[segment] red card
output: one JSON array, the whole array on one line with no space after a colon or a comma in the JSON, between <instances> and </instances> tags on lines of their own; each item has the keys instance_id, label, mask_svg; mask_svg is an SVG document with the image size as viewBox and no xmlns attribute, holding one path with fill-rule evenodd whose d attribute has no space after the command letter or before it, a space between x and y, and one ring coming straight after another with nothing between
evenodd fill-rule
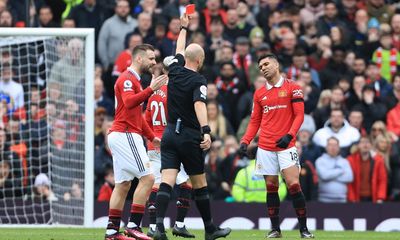
<instances>
[{"instance_id":1,"label":"red card","mask_svg":"<svg viewBox=\"0 0 400 240\"><path fill-rule=\"evenodd\" d=\"M195 11L195 4L188 4L186 7L186 14L189 15L194 13Z\"/></svg>"}]
</instances>

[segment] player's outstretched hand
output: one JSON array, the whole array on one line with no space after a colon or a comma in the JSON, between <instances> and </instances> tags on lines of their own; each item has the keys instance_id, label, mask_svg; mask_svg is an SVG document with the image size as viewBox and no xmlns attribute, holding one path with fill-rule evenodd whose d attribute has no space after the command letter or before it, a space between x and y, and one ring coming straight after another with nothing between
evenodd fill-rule
<instances>
[{"instance_id":1,"label":"player's outstretched hand","mask_svg":"<svg viewBox=\"0 0 400 240\"><path fill-rule=\"evenodd\" d=\"M240 158L241 156L241 158L247 155L247 150L248 144L244 143L241 143L239 148L237 152Z\"/></svg>"},{"instance_id":2,"label":"player's outstretched hand","mask_svg":"<svg viewBox=\"0 0 400 240\"><path fill-rule=\"evenodd\" d=\"M276 147L283 148L283 149L287 148L289 144L293 138L294 137L289 134L286 134L286 135L279 139L276 143Z\"/></svg>"},{"instance_id":3,"label":"player's outstretched hand","mask_svg":"<svg viewBox=\"0 0 400 240\"><path fill-rule=\"evenodd\" d=\"M164 74L162 75L161 75L155 78L153 78L150 84L150 88L154 91L158 90L160 88L164 85L165 85L168 79L168 76Z\"/></svg>"},{"instance_id":4,"label":"player's outstretched hand","mask_svg":"<svg viewBox=\"0 0 400 240\"><path fill-rule=\"evenodd\" d=\"M200 145L200 146L204 151L208 150L211 146L211 138L210 134L204 134L203 136L203 140Z\"/></svg>"},{"instance_id":5,"label":"player's outstretched hand","mask_svg":"<svg viewBox=\"0 0 400 240\"><path fill-rule=\"evenodd\" d=\"M154 147L156 148L160 148L161 140L160 138L156 137L155 137L152 142Z\"/></svg>"}]
</instances>

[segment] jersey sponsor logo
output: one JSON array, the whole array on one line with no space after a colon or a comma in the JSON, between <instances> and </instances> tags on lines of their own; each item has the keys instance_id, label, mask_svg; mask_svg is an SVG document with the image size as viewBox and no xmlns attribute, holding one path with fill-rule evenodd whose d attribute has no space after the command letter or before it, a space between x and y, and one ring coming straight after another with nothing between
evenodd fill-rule
<instances>
[{"instance_id":1,"label":"jersey sponsor logo","mask_svg":"<svg viewBox=\"0 0 400 240\"><path fill-rule=\"evenodd\" d=\"M295 97L303 97L303 91L300 89L295 89L294 91L293 89L292 96Z\"/></svg>"},{"instance_id":2,"label":"jersey sponsor logo","mask_svg":"<svg viewBox=\"0 0 400 240\"><path fill-rule=\"evenodd\" d=\"M277 105L273 106L264 106L264 113L267 113L272 110L281 109L287 108L287 105Z\"/></svg>"},{"instance_id":3,"label":"jersey sponsor logo","mask_svg":"<svg viewBox=\"0 0 400 240\"><path fill-rule=\"evenodd\" d=\"M201 85L203 86L200 86L200 90L201 96L200 97L204 99L207 99L207 87L205 85Z\"/></svg>"},{"instance_id":4,"label":"jersey sponsor logo","mask_svg":"<svg viewBox=\"0 0 400 240\"><path fill-rule=\"evenodd\" d=\"M287 95L287 94L286 90L280 90L278 93L278 97L286 97Z\"/></svg>"},{"instance_id":5,"label":"jersey sponsor logo","mask_svg":"<svg viewBox=\"0 0 400 240\"><path fill-rule=\"evenodd\" d=\"M131 81L129 80L125 80L124 83L124 92L129 91L133 91L132 88L133 85Z\"/></svg>"}]
</instances>

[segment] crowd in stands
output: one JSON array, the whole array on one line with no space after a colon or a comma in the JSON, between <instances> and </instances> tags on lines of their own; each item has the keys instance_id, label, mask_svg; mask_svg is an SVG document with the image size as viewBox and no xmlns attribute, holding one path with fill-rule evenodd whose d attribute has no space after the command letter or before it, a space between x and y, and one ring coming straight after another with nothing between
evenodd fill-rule
<instances>
[{"instance_id":1,"label":"crowd in stands","mask_svg":"<svg viewBox=\"0 0 400 240\"><path fill-rule=\"evenodd\" d=\"M162 74L162 58L173 55L180 29L179 18L188 3L195 3L197 11L191 17L188 41L202 45L206 54L205 64L201 72L208 80L208 117L214 140L206 158L206 175L212 199L243 202L265 202L265 185L263 179L253 173L257 140L250 145L247 158L237 155L240 139L246 130L252 109L252 97L255 90L264 86L266 81L259 71L257 61L260 54L275 53L281 65L281 74L297 82L303 88L306 117L297 137L297 145L302 167L300 173L302 188L307 200L326 202L354 202L367 201L377 203L400 200L400 6L397 1L387 0L168 0L115 1L97 0L30 0L29 17L24 9L24 1L0 0L0 27L33 27L94 28L96 35L95 104L95 198L104 202L109 199L114 183L111 154L107 146L107 130L112 125L114 110L114 84L117 78L131 63L131 50L140 43L154 44L158 63L154 69L154 76ZM48 124L52 130L49 140L57 152L51 156L65 161L65 168L59 173L62 177L68 167L68 159L84 161L68 149L83 135L83 114L79 100L72 100L68 93L76 93L82 90L85 69L81 58L83 41L71 38L59 52L57 62L53 65L47 83L24 89L27 79L15 79L10 52L2 51L0 86L0 195L9 195L7 186L27 186L35 176L41 178L30 183L36 185L51 185L42 175L47 173L48 164L43 149L28 151L33 146L41 146L39 140L26 143L22 133L34 130L38 136L48 136L40 131L42 124ZM81 198L80 182L72 182L63 199ZM282 180L279 196L284 200L287 194ZM144 75L141 84L146 88L152 76ZM54 195L42 189L48 199L54 200ZM55 121L41 122L48 115Z\"/></svg>"}]
</instances>

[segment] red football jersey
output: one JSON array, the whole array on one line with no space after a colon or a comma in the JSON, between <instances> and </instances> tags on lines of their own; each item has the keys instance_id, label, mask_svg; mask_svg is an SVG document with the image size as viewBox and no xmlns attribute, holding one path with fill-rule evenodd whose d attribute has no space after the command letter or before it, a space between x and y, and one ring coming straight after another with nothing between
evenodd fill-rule
<instances>
[{"instance_id":1,"label":"red football jersey","mask_svg":"<svg viewBox=\"0 0 400 240\"><path fill-rule=\"evenodd\" d=\"M132 62L132 58L131 51L127 50L125 50L119 54L115 62L113 69L112 75L117 76L118 76L123 72L130 66Z\"/></svg>"},{"instance_id":2,"label":"red football jersey","mask_svg":"<svg viewBox=\"0 0 400 240\"><path fill-rule=\"evenodd\" d=\"M156 137L161 139L164 131L167 125L167 85L163 85L159 90L155 91L151 97L149 98L148 103L146 109L146 120L148 124L153 131ZM155 149L152 143L150 141L148 144L148 150L153 150Z\"/></svg>"},{"instance_id":3,"label":"red football jersey","mask_svg":"<svg viewBox=\"0 0 400 240\"><path fill-rule=\"evenodd\" d=\"M154 134L142 115L142 105L144 101L150 97L153 92L150 86L143 90L140 84L140 77L133 69L130 68L121 74L114 85L115 95L115 118L110 131L123 132L130 132L137 133L144 136L151 141L154 139Z\"/></svg>"},{"instance_id":4,"label":"red football jersey","mask_svg":"<svg viewBox=\"0 0 400 240\"><path fill-rule=\"evenodd\" d=\"M288 147L289 148L294 146L297 133L304 119L304 107L303 92L299 85L292 81L282 77L276 85L272 86L268 83L263 87L259 89L254 93L253 102L253 109L247 130L241 141L241 142L249 144L260 128L260 133L258 145L262 149L270 151L280 151L285 150L276 146L276 142L282 137L287 134L294 136Z\"/></svg>"}]
</instances>

